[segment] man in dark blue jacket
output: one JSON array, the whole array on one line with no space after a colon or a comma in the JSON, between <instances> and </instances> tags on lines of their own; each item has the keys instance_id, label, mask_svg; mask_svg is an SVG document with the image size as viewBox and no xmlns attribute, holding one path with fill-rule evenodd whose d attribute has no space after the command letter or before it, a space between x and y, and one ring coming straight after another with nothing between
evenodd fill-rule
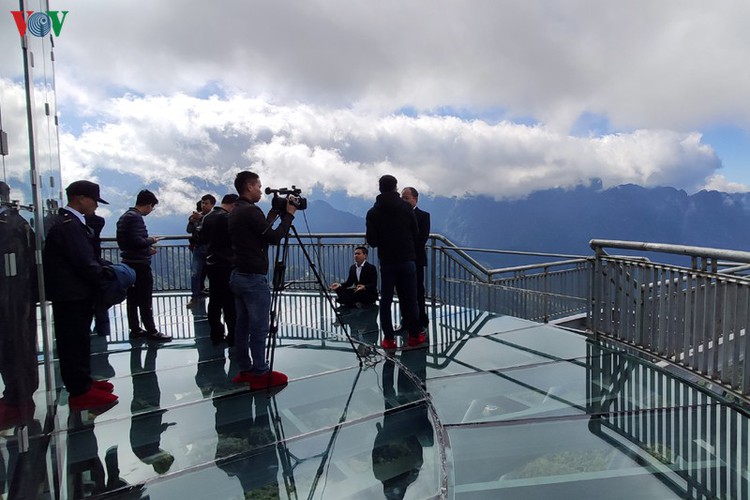
<instances>
[{"instance_id":1,"label":"man in dark blue jacket","mask_svg":"<svg viewBox=\"0 0 750 500\"><path fill-rule=\"evenodd\" d=\"M390 175L384 175L379 180L379 188L380 192L373 207L368 212L366 218L366 238L369 245L378 249L380 263L381 285L380 320L384 336L381 346L388 351L396 348L391 312L394 290L394 286L398 290L400 305L406 328L409 333L408 346L416 346L426 342L426 336L419 330L418 321L416 282L415 245L418 234L417 221L411 205L402 200L397 190L397 179Z\"/></svg>"},{"instance_id":2,"label":"man in dark blue jacket","mask_svg":"<svg viewBox=\"0 0 750 500\"><path fill-rule=\"evenodd\" d=\"M112 393L113 385L106 381L93 381L90 375L90 326L94 315L95 299L98 293L100 280L107 272L95 251L92 231L85 225L85 217L93 214L99 203L108 203L100 198L99 185L88 181L77 181L70 184L66 190L68 205L51 218L44 248L45 289L52 304L56 340L62 378L69 395L69 404L74 408L92 408L113 404L118 398Z\"/></svg>"},{"instance_id":3,"label":"man in dark blue jacket","mask_svg":"<svg viewBox=\"0 0 750 500\"><path fill-rule=\"evenodd\" d=\"M143 218L151 213L158 202L157 198L150 190L143 190L138 193L135 206L128 209L119 219L117 223L117 242L121 252L121 260L136 272L136 283L128 290L127 299L127 312L129 329L131 338L146 337L151 340L166 342L171 341L172 337L158 331L154 321L152 305L153 277L151 266L151 256L157 252L153 246L159 238L150 237ZM140 326L142 321L144 329Z\"/></svg>"}]
</instances>

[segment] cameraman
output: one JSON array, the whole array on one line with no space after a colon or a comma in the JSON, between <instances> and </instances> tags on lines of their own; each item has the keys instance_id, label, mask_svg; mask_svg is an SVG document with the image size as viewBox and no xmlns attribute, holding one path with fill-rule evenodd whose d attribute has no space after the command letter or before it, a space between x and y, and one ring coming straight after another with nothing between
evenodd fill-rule
<instances>
[{"instance_id":1,"label":"cameraman","mask_svg":"<svg viewBox=\"0 0 750 500\"><path fill-rule=\"evenodd\" d=\"M261 183L258 174L248 171L237 173L234 185L240 197L229 217L228 229L233 251L233 268L230 280L230 286L234 294L237 314L234 345L230 350L231 359L238 365L239 373L231 380L235 383L249 383L251 389L263 389L267 387L284 386L289 378L285 374L271 370L265 356L265 349L269 326L270 302L271 298L267 275L269 266L268 251L269 244L279 244L290 228L297 208L291 203L286 203L286 211L280 213L280 223L274 230L272 224L278 212L271 210L267 218L256 204L262 198Z\"/></svg>"}]
</instances>

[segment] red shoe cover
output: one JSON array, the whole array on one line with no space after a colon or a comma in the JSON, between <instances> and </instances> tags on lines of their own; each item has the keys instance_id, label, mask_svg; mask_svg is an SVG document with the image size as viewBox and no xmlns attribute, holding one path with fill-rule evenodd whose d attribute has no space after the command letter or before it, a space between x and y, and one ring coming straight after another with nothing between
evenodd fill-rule
<instances>
[{"instance_id":1,"label":"red shoe cover","mask_svg":"<svg viewBox=\"0 0 750 500\"><path fill-rule=\"evenodd\" d=\"M110 393L112 393L114 389L114 385L110 382L105 380L93 380L91 386L91 388Z\"/></svg>"}]
</instances>

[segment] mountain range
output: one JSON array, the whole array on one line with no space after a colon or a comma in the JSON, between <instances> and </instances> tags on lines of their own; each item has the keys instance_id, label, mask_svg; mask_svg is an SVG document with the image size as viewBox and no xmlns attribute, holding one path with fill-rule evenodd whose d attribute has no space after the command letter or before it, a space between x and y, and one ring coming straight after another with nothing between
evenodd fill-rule
<instances>
[{"instance_id":1,"label":"mountain range","mask_svg":"<svg viewBox=\"0 0 750 500\"><path fill-rule=\"evenodd\" d=\"M632 184L603 189L600 182L594 181L588 186L580 186L573 189L554 189L536 192L520 199L496 200L486 197L452 198L421 196L419 207L431 213L432 232L442 234L459 246L521 251L584 255L592 255L588 242L592 239L609 239L692 245L741 250L750 248L750 193L727 193L715 191L701 191L691 195L670 187L646 188ZM296 218L295 224L299 233L365 232L364 216L374 201L348 197L343 193L329 193L321 196L309 195L309 208ZM183 234L186 217L150 217L148 223L151 234ZM488 265L512 265L529 262L528 258L505 257L492 259L484 257ZM662 261L675 262L674 258L666 256Z\"/></svg>"}]
</instances>

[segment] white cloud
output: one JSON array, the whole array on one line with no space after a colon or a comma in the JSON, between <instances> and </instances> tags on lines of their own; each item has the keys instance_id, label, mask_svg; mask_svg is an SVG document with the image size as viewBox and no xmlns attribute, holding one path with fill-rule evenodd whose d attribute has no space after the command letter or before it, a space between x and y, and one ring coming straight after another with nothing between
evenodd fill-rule
<instances>
[{"instance_id":1,"label":"white cloud","mask_svg":"<svg viewBox=\"0 0 750 500\"><path fill-rule=\"evenodd\" d=\"M490 107L505 109L509 116L531 116L556 130L565 131L584 112L605 115L617 129L656 128L690 131L707 121L734 120L750 126L750 72L743 71L750 39L745 21L750 17L750 4L736 0L709 3L702 0L636 0L629 2L476 0L469 3L444 0L383 1L376 3L352 0L269 1L227 0L218 5L203 1L187 0L179 3L124 0L60 0L57 7L71 10L56 50L63 100L77 99L83 109L93 109L92 98L122 87L143 94L193 93L211 82L283 103L303 102L330 107L355 107L388 111L405 106L428 110L447 106L478 110ZM89 93L77 93L75 82L88 86Z\"/></svg>"},{"instance_id":2,"label":"white cloud","mask_svg":"<svg viewBox=\"0 0 750 500\"><path fill-rule=\"evenodd\" d=\"M190 0L178 4L137 0L58 0L53 8L70 10L55 49L56 82L61 112L63 180L115 172L134 180L108 187L112 196L130 198L133 184L158 186L165 208L184 211L201 192L194 181L230 186L235 171L250 168L263 172L265 184L342 189L354 196L372 196L378 175L389 172L427 193L451 196L474 194L515 197L541 188L573 186L599 176L606 186L629 182L650 186L667 184L690 191L702 188L722 165L715 151L701 140L700 129L716 124L750 128L750 72L744 70L750 32L745 26L750 4L736 0L714 3L697 0L635 1L615 4L575 0L553 2L502 0L429 0L366 2L359 0L225 0L219 4ZM607 126L584 138L571 135L583 113L597 117ZM8 30L0 30L0 41L17 43L11 16L7 16ZM16 80L21 66L0 64ZM401 109L415 110L415 118L398 113Z\"/></svg>"},{"instance_id":3,"label":"white cloud","mask_svg":"<svg viewBox=\"0 0 750 500\"><path fill-rule=\"evenodd\" d=\"M730 193L743 193L750 192L750 186L741 183L737 183L729 181L721 174L714 174L707 179L703 189L719 191Z\"/></svg>"},{"instance_id":4,"label":"white cloud","mask_svg":"<svg viewBox=\"0 0 750 500\"><path fill-rule=\"evenodd\" d=\"M250 169L259 172L265 185L278 187L295 184L305 189L343 190L352 196L371 197L376 189L378 176L388 172L397 176L402 184L411 184L427 194L447 196L484 195L499 197L519 197L539 189L576 186L598 176L606 186L630 182L648 186L669 185L690 190L698 189L721 166L712 149L700 143L700 134L640 130L632 133L587 138L573 137L538 126L519 125L507 122L495 124L453 117L388 115L367 115L351 110L334 110L306 105L282 106L239 95L224 99L202 99L178 95L172 97L124 98L111 100L101 111L100 124L86 125L79 136L67 133L62 136L63 164L77 172L104 175L115 172L134 176L144 184L157 184L165 207L187 210L200 193L187 179L198 178L230 189L237 170Z\"/></svg>"}]
</instances>

